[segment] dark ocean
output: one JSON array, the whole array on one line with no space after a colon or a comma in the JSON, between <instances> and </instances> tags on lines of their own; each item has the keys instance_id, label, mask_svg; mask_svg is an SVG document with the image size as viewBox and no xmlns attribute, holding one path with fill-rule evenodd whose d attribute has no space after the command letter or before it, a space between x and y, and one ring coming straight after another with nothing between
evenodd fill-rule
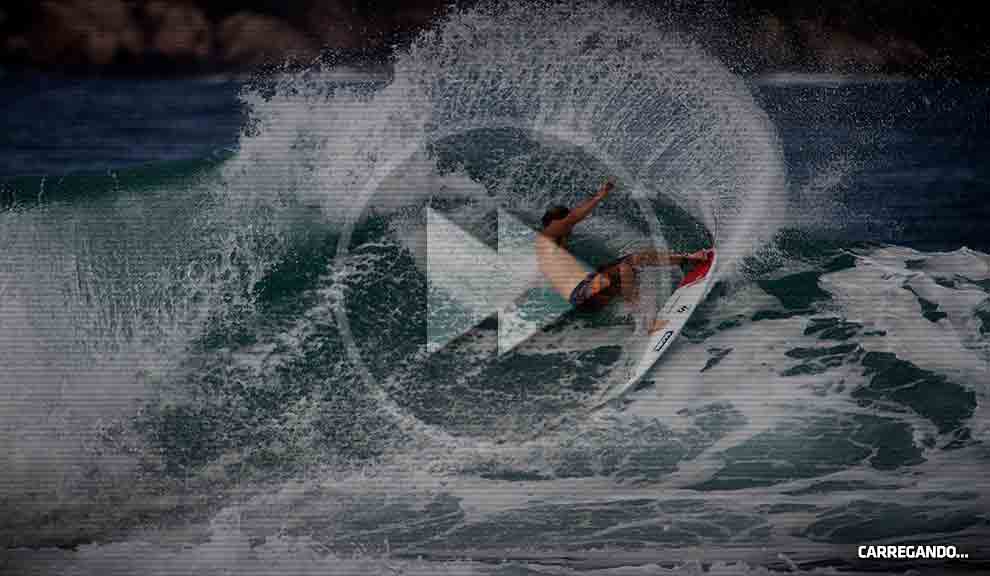
<instances>
[{"instance_id":1,"label":"dark ocean","mask_svg":"<svg viewBox=\"0 0 990 576\"><path fill-rule=\"evenodd\" d=\"M688 41L620 12L607 31L597 30L603 7L560 14L462 12L399 54L386 71L322 70L239 79L102 79L13 74L0 77L0 513L0 572L13 573L619 574L902 573L909 568L976 573L990 569L990 500L987 401L990 361L990 85L955 81L787 74L739 79ZM486 306L471 299L505 277L430 266L425 227L425 206L439 211L491 247L508 240L500 208L532 227L548 205L584 199L610 174L618 190L575 234L574 253L595 264L650 242L681 251L715 245L722 255L716 285L668 354L625 401L588 415L583 409L630 358L631 312L619 305L596 315L568 313L545 287L525 286L512 315L449 328ZM856 557L860 544L953 544L968 560L867 560ZM512 325L530 336L507 354L496 354L499 332ZM466 295L433 286L434 273L465 275ZM526 267L526 251L501 249L512 268ZM439 325L457 331L438 349L429 342Z\"/></svg>"}]
</instances>

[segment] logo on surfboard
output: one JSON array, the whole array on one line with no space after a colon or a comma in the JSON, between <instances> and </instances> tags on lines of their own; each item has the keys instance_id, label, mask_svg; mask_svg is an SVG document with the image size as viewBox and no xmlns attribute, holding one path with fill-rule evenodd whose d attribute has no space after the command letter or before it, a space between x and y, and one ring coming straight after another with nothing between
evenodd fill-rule
<instances>
[{"instance_id":1,"label":"logo on surfboard","mask_svg":"<svg viewBox=\"0 0 990 576\"><path fill-rule=\"evenodd\" d=\"M674 334L674 331L668 329L663 335L654 348L655 351L659 352L663 347L671 338Z\"/></svg>"}]
</instances>

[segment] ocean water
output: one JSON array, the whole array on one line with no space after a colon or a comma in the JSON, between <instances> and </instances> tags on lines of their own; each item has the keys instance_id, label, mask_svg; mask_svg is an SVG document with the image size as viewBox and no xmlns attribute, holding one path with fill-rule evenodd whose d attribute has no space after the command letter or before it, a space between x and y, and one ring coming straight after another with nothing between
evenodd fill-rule
<instances>
[{"instance_id":1,"label":"ocean water","mask_svg":"<svg viewBox=\"0 0 990 576\"><path fill-rule=\"evenodd\" d=\"M977 573L988 569L990 527L987 386L990 382L989 85L943 81L786 75L739 79L684 37L623 11L592 4L566 12L491 4L454 14L398 53L388 72L362 75L330 69L235 80L118 80L4 76L0 170L0 571L7 573L631 574L902 573L909 569ZM589 414L585 410L636 351L632 312L620 304L596 315L571 314L540 284L527 284L513 319L536 333L506 354L498 355L499 319L474 324L463 295L432 285L425 218L428 206L494 249L506 239L499 209L532 226L549 204L572 204L593 191L607 174L617 177L617 190L581 227L572 249L592 265L649 244L688 251L715 243L722 255L715 288L668 353L626 401ZM858 544L954 544L968 560L888 561L857 559ZM472 322L438 350L429 340L438 317L453 326L467 316ZM658 269L658 304L680 272ZM521 250L499 250L513 270L526 266ZM496 280L460 271L464 283Z\"/></svg>"}]
</instances>

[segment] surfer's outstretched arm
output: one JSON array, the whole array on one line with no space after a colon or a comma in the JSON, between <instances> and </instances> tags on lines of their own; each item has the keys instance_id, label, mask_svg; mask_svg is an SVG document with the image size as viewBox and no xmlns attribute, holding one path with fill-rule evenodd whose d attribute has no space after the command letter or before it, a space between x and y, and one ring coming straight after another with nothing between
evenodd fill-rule
<instances>
[{"instance_id":1,"label":"surfer's outstretched arm","mask_svg":"<svg viewBox=\"0 0 990 576\"><path fill-rule=\"evenodd\" d=\"M579 204L564 218L554 221L544 229L543 233L548 236L553 237L565 236L569 234L574 226L589 215L594 208L614 189L614 183L611 179L607 179L602 185L596 194L587 200Z\"/></svg>"},{"instance_id":2,"label":"surfer's outstretched arm","mask_svg":"<svg viewBox=\"0 0 990 576\"><path fill-rule=\"evenodd\" d=\"M570 213L569 218L573 218L575 224L588 216L591 212L611 191L614 187L614 183L611 179L607 179L602 185L596 194L587 200L576 206L574 210Z\"/></svg>"}]
</instances>

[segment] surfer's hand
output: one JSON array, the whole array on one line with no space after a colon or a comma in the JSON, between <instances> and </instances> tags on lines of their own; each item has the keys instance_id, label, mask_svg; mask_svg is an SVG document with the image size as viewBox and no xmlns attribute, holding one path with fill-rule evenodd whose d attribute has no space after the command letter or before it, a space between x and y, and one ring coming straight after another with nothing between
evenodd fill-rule
<instances>
[{"instance_id":1,"label":"surfer's hand","mask_svg":"<svg viewBox=\"0 0 990 576\"><path fill-rule=\"evenodd\" d=\"M601 192L606 193L610 192L615 186L614 178L610 177L601 185Z\"/></svg>"}]
</instances>

